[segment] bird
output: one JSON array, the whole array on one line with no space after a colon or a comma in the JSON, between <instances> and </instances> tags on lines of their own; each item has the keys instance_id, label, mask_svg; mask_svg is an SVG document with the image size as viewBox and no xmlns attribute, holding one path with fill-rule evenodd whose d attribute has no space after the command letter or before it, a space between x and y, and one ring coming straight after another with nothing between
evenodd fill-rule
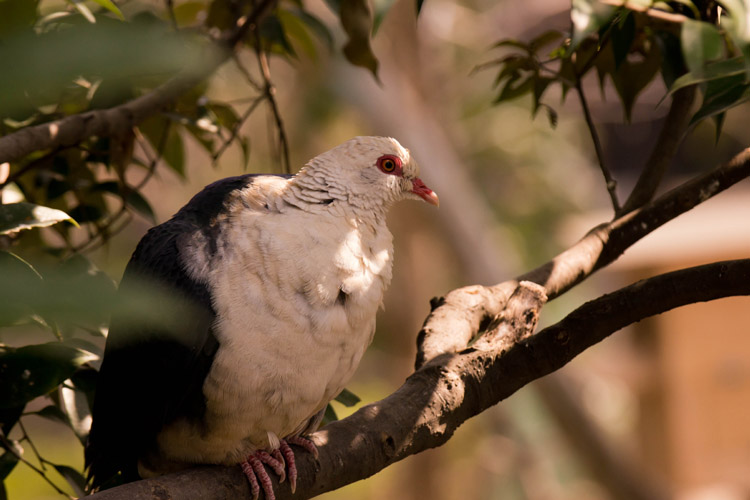
<instances>
[{"instance_id":1,"label":"bird","mask_svg":"<svg viewBox=\"0 0 750 500\"><path fill-rule=\"evenodd\" d=\"M374 335L376 315L392 276L393 238L386 225L386 215L394 203L408 198L439 206L439 197L419 178L419 166L408 150L392 137L357 136L311 159L294 175L247 174L215 181L197 194L169 220L150 229L137 245L120 282L120 294L137 293L144 282L161 293L152 305L171 319L159 321L133 321L132 314L112 314L92 408L92 423L85 449L85 466L91 492L117 484L174 472L201 464L239 465L247 477L254 500L263 490L266 499L276 499L265 463L295 490L297 472L292 444L318 455L310 436L319 426L328 403L346 387Z\"/></svg>"}]
</instances>

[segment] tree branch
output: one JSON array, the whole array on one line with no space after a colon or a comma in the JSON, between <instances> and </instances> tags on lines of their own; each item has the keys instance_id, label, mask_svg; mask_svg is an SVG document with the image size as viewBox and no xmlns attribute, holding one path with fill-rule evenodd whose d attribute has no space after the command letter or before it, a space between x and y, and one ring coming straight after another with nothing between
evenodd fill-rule
<instances>
[{"instance_id":1,"label":"tree branch","mask_svg":"<svg viewBox=\"0 0 750 500\"><path fill-rule=\"evenodd\" d=\"M397 391L383 400L363 407L349 418L330 424L314 435L320 454L319 461L305 453L297 453L299 475L296 494L292 494L287 483L275 488L279 500L308 498L367 477L408 456L444 444L462 423L511 395L526 384L560 368L586 349L627 325L683 305L737 295L750 295L750 259L715 263L673 272L644 280L584 304L560 322L534 335L523 337L535 324L544 296L533 283L522 283L508 301L503 315L496 327L482 337L483 341L458 353L446 353L430 361L407 379ZM158 478L140 481L97 493L91 500L115 500L135 498L206 499L248 496L249 489L240 467L214 467L197 468Z\"/></svg>"},{"instance_id":2,"label":"tree branch","mask_svg":"<svg viewBox=\"0 0 750 500\"><path fill-rule=\"evenodd\" d=\"M543 285L550 300L560 295L585 279L599 269L613 262L630 246L662 225L726 189L750 175L750 148L744 150L727 163L688 181L641 208L594 228L577 243L543 265L515 279L489 287L475 285L454 290L443 298L432 300L433 310L427 318L418 338L417 368L429 360L443 353L454 352L464 348L474 335L501 312L508 297L519 281L526 280Z\"/></svg>"},{"instance_id":3,"label":"tree branch","mask_svg":"<svg viewBox=\"0 0 750 500\"><path fill-rule=\"evenodd\" d=\"M219 40L216 45L219 50L208 55L203 63L180 73L150 92L120 105L73 115L47 123L25 128L0 138L0 163L16 161L33 152L74 145L89 137L96 136L106 137L119 134L137 125L150 116L168 107L175 99L207 78L232 55L234 48L246 35L275 5L276 0L261 0L248 16L242 19L238 27Z\"/></svg>"},{"instance_id":4,"label":"tree branch","mask_svg":"<svg viewBox=\"0 0 750 500\"><path fill-rule=\"evenodd\" d=\"M676 153L686 131L696 90L696 86L691 86L679 90L674 94L670 108L656 143L633 190L622 208L622 213L626 213L644 205L652 199L658 188L664 175Z\"/></svg>"}]
</instances>

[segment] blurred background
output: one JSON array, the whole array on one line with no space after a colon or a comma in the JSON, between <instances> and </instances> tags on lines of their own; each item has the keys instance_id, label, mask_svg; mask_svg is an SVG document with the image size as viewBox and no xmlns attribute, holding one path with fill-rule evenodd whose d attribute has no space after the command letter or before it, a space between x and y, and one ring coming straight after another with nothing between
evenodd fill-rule
<instances>
[{"instance_id":1,"label":"blurred background","mask_svg":"<svg viewBox=\"0 0 750 500\"><path fill-rule=\"evenodd\" d=\"M547 30L570 28L570 2L558 1L427 0L417 19L412 1L395 0L372 43L380 63L379 82L367 71L347 64L338 53L320 46L313 57L271 58L279 107L289 139L292 171L317 154L356 135L392 135L412 151L422 167L421 178L441 196L440 210L407 201L393 208L388 221L395 238L394 278L379 319L377 335L349 388L367 404L393 392L413 370L416 335L429 310L429 299L466 284L495 284L541 264L613 214L577 97L551 89L544 100L560 112L554 129L543 113L532 119L530 98L493 105L495 72L473 70L496 56L491 44L508 37L527 40ZM679 309L634 325L588 351L555 375L533 384L465 424L445 446L409 458L368 479L318 497L325 499L500 499L504 500L674 498L682 500L750 500L750 298L733 298ZM585 301L645 277L683 267L725 259L747 257L750 252L750 187L745 181L634 245L618 262L543 309L542 324L551 324ZM271 115L266 109L245 123L239 133L250 138L249 166L245 171L240 148L229 148L215 165L202 147L185 137L185 178L164 168L141 191L154 208L156 222L164 222L202 187L216 179L245 172L280 172L282 167L269 122ZM629 124L611 87L602 90L594 76L584 82L591 109L622 198L627 195L653 145L668 108L665 87L658 78L638 98ZM718 143L711 123L702 122L685 137L666 184L675 185L692 173L720 163L750 144L750 107L746 104L729 113ZM31 416L26 426L43 456L80 469L83 450L68 428ZM117 281L136 243L153 223L139 217L88 257ZM18 466L5 481L10 500L60 498L27 467ZM237 68L226 63L213 80L206 94L241 104L250 94ZM330 26L337 21L322 1L312 0L304 5ZM124 15L150 6L148 0L117 2ZM334 406L340 418L357 409ZM336 48L342 44L343 32L333 30Z\"/></svg>"}]
</instances>

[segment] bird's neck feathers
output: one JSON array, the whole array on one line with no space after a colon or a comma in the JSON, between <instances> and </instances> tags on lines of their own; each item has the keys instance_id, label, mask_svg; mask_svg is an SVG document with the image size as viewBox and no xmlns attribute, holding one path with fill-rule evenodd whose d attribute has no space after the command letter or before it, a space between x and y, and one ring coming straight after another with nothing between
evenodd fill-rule
<instances>
[{"instance_id":1,"label":"bird's neck feathers","mask_svg":"<svg viewBox=\"0 0 750 500\"><path fill-rule=\"evenodd\" d=\"M316 157L301 169L288 183L281 196L283 201L300 209L308 212L319 213L324 212L335 215L376 223L384 222L386 213L392 202L377 191L369 192L358 192L345 176L346 168L329 162L324 158Z\"/></svg>"}]
</instances>

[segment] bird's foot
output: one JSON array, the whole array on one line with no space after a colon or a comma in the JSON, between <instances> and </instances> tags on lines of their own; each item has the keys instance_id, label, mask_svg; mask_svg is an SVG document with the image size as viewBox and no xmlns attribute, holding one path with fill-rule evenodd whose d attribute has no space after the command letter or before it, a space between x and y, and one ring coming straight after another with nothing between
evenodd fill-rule
<instances>
[{"instance_id":1,"label":"bird's foot","mask_svg":"<svg viewBox=\"0 0 750 500\"><path fill-rule=\"evenodd\" d=\"M261 450L249 456L246 461L241 464L242 469L249 481L254 500L258 500L261 488L265 495L266 500L275 500L272 482L263 464L268 464L279 477L279 483L283 482L288 477L284 468L288 468L288 476L292 493L296 492L297 468L294 453L289 444L293 444L303 447L317 459L319 455L317 448L311 440L300 436L296 436L285 439L281 439L279 448L270 453Z\"/></svg>"}]
</instances>

